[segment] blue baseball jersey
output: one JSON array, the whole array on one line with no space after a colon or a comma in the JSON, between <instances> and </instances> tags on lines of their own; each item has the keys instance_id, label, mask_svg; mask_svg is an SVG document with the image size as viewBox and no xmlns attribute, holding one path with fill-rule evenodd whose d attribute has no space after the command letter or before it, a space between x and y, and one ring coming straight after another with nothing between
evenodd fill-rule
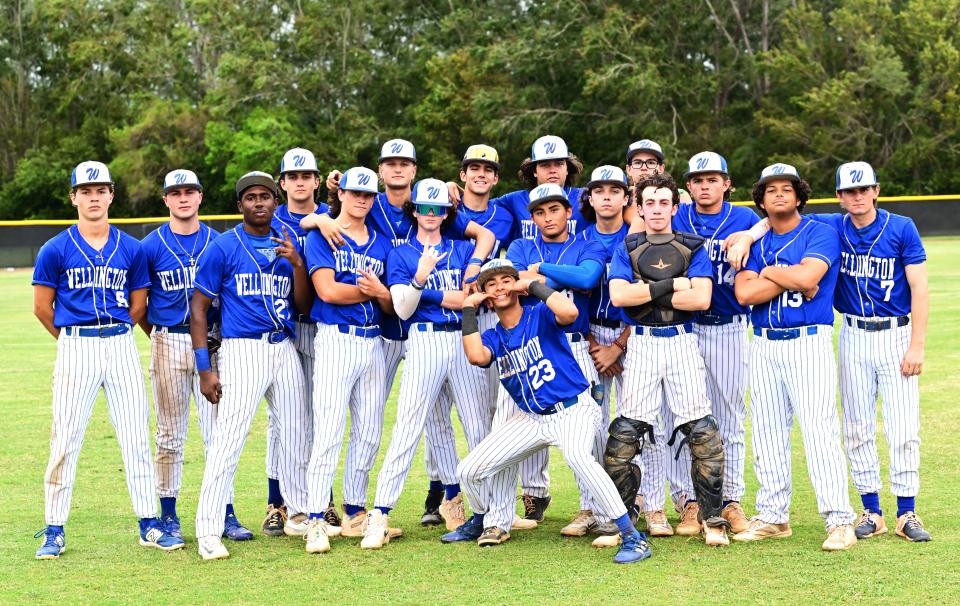
<instances>
[{"instance_id":1,"label":"blue baseball jersey","mask_svg":"<svg viewBox=\"0 0 960 606\"><path fill-rule=\"evenodd\" d=\"M210 243L220 234L202 223L196 233L184 236L174 233L167 223L147 235L141 243L147 261L151 284L147 310L147 319L153 326L172 326L190 323L190 303L194 289L194 280L197 268L196 261ZM208 311L208 327L219 322L219 301Z\"/></svg>"},{"instance_id":2,"label":"blue baseball jersey","mask_svg":"<svg viewBox=\"0 0 960 606\"><path fill-rule=\"evenodd\" d=\"M840 272L834 299L834 307L842 313L870 317L888 317L905 316L911 312L912 294L906 278L905 266L926 262L926 254L916 226L910 218L879 209L875 221L863 228L857 228L847 214L811 214L812 219L826 223L840 233Z\"/></svg>"},{"instance_id":3,"label":"blue baseball jersey","mask_svg":"<svg viewBox=\"0 0 960 606\"><path fill-rule=\"evenodd\" d=\"M132 291L150 287L150 281L146 259L139 241L114 227L110 227L106 243L101 250L95 250L84 240L77 226L73 225L50 240L41 247L35 264L32 284L56 288L54 303L54 325L58 327L79 325L100 326L115 323L132 323L129 311L129 296Z\"/></svg>"},{"instance_id":4,"label":"blue baseball jersey","mask_svg":"<svg viewBox=\"0 0 960 606\"><path fill-rule=\"evenodd\" d=\"M609 279L620 279L632 283L634 282L632 265L625 245L617 246L610 264ZM686 274L687 278L711 278L713 274L713 269L703 245L692 254ZM623 319L627 324L636 325L641 324L624 312Z\"/></svg>"},{"instance_id":5,"label":"blue baseball jersey","mask_svg":"<svg viewBox=\"0 0 960 606\"><path fill-rule=\"evenodd\" d=\"M545 242L539 234L533 239L518 239L511 244L506 256L518 271L523 271L535 263L549 263L576 266L588 260L597 262L601 266L605 265L606 254L602 245L594 240L584 239L569 235L565 242ZM571 324L565 328L566 332L578 332L586 334L589 330L590 292L561 288L557 289L574 302L579 310L578 318ZM547 284L553 287L557 284L549 278Z\"/></svg>"},{"instance_id":6,"label":"blue baseball jersey","mask_svg":"<svg viewBox=\"0 0 960 606\"><path fill-rule=\"evenodd\" d=\"M300 227L300 221L308 215L290 212L288 204L282 204L277 207L273 217L271 227L283 237L283 228L285 227L292 238L295 237L301 251L304 251L308 232L313 230L305 230ZM324 214L328 212L329 208L327 204L323 203L319 203L313 214ZM294 310L295 318L297 322L308 323L312 320L308 316L301 314Z\"/></svg>"},{"instance_id":7,"label":"blue baseball jersey","mask_svg":"<svg viewBox=\"0 0 960 606\"><path fill-rule=\"evenodd\" d=\"M790 328L811 325L832 325L834 320L833 301L839 270L840 249L836 230L805 215L798 226L786 234L776 234L772 230L752 246L750 256L744 269L760 273L765 266L790 266L800 264L804 258L818 259L828 264L828 269L819 283L819 289L812 300L807 301L799 291L787 291L766 303L753 305L751 319L754 325L763 328Z\"/></svg>"},{"instance_id":8,"label":"blue baseball jersey","mask_svg":"<svg viewBox=\"0 0 960 606\"><path fill-rule=\"evenodd\" d=\"M466 222L472 221L492 232L496 240L493 248L488 258L492 259L498 257L501 250L505 250L511 244L511 238L514 228L514 219L512 214L505 208L491 202L485 211L474 211L461 202L458 208L458 218L462 216Z\"/></svg>"},{"instance_id":9,"label":"blue baseball jersey","mask_svg":"<svg viewBox=\"0 0 960 606\"><path fill-rule=\"evenodd\" d=\"M219 297L221 302L222 336L226 338L258 338L265 332L283 330L291 337L297 336L293 295L294 289L293 268L285 258L277 256L271 261L256 250L242 226L238 225L215 239L200 258L194 282L195 288L210 298ZM281 238L283 234L271 229L271 237Z\"/></svg>"},{"instance_id":10,"label":"blue baseball jersey","mask_svg":"<svg viewBox=\"0 0 960 606\"><path fill-rule=\"evenodd\" d=\"M314 230L307 236L306 263L310 275L323 268L333 269L335 282L356 286L363 270L372 271L385 283L386 260L392 248L388 241L374 230L368 230L369 237L364 244L360 244L344 234L345 245L332 249L319 231ZM317 295L314 299L310 317L313 321L328 324L342 324L363 327L379 326L382 318L382 312L378 303L374 300L351 304L338 304L325 302Z\"/></svg>"},{"instance_id":11,"label":"blue baseball jersey","mask_svg":"<svg viewBox=\"0 0 960 606\"><path fill-rule=\"evenodd\" d=\"M609 293L609 277L612 257L616 249L623 246L623 242L629 231L629 225L624 224L619 231L612 234L603 234L598 231L596 225L591 225L583 231L578 234L577 238L598 243L604 250L603 272L599 285L591 291L589 302L589 319L594 320L624 321L624 315L622 309L611 304Z\"/></svg>"},{"instance_id":12,"label":"blue baseball jersey","mask_svg":"<svg viewBox=\"0 0 960 606\"><path fill-rule=\"evenodd\" d=\"M586 390L589 386L553 313L545 303L539 302L534 305L523 307L519 323L512 329L505 329L500 323L482 334L482 344L492 353L492 361L496 362L502 384L521 410L532 413L540 413L552 405L578 396Z\"/></svg>"},{"instance_id":13,"label":"blue baseball jersey","mask_svg":"<svg viewBox=\"0 0 960 606\"><path fill-rule=\"evenodd\" d=\"M735 232L747 230L759 221L759 217L750 208L734 206L728 202L724 201L718 214L704 214L697 212L695 204L681 205L672 222L673 230L696 234L706 239L704 246L713 268L713 284L711 306L707 313L720 316L736 315L749 313L749 307L741 305L737 301L734 290L734 281L736 272L729 263L722 247L726 237Z\"/></svg>"},{"instance_id":14,"label":"blue baseball jersey","mask_svg":"<svg viewBox=\"0 0 960 606\"><path fill-rule=\"evenodd\" d=\"M533 222L528 207L530 200L528 190L518 190L493 199L491 203L504 207L511 213L515 220L514 231L511 239L531 239L539 236L539 230ZM564 186L563 189L572 208L572 214L568 222L568 228L571 235L575 235L586 228L589 224L580 211L580 198L584 188Z\"/></svg>"},{"instance_id":15,"label":"blue baseball jersey","mask_svg":"<svg viewBox=\"0 0 960 606\"><path fill-rule=\"evenodd\" d=\"M437 247L440 253L446 255L436 266L427 278L419 305L412 316L405 323L405 328L413 323L426 322L440 324L457 324L461 322L461 312L443 308L439 303L424 300L431 295L428 291L442 291L461 290L463 274L472 255L474 247L470 243L460 240L451 240L444 237ZM415 239L393 249L387 257L387 278L388 286L399 284L410 284L416 274L419 261L424 249L423 245Z\"/></svg>"}]
</instances>

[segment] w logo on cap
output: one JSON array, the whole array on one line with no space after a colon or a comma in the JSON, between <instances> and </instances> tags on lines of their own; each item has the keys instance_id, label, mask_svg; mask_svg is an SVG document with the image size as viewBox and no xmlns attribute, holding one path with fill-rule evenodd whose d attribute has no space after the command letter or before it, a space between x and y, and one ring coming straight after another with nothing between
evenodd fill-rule
<instances>
[{"instance_id":1,"label":"w logo on cap","mask_svg":"<svg viewBox=\"0 0 960 606\"><path fill-rule=\"evenodd\" d=\"M772 174L777 175L784 174L786 171L786 167L781 164L777 164L772 167L771 172Z\"/></svg>"},{"instance_id":2,"label":"w logo on cap","mask_svg":"<svg viewBox=\"0 0 960 606\"><path fill-rule=\"evenodd\" d=\"M187 175L185 173L179 172L175 174L174 180L176 184L181 184L185 183L187 179Z\"/></svg>"},{"instance_id":3,"label":"w logo on cap","mask_svg":"<svg viewBox=\"0 0 960 606\"><path fill-rule=\"evenodd\" d=\"M401 152L403 148L403 144L398 142L392 143L390 149L391 153L399 153Z\"/></svg>"},{"instance_id":4,"label":"w logo on cap","mask_svg":"<svg viewBox=\"0 0 960 606\"><path fill-rule=\"evenodd\" d=\"M601 172L600 176L600 180L607 180L611 178L613 174L613 170L611 169L605 169Z\"/></svg>"},{"instance_id":5,"label":"w logo on cap","mask_svg":"<svg viewBox=\"0 0 960 606\"><path fill-rule=\"evenodd\" d=\"M557 146L555 142L546 142L544 145L544 150L546 154L551 154L555 153L556 149Z\"/></svg>"},{"instance_id":6,"label":"w logo on cap","mask_svg":"<svg viewBox=\"0 0 960 606\"><path fill-rule=\"evenodd\" d=\"M541 186L535 190L535 198L541 198L547 196L550 192L550 188L546 186Z\"/></svg>"},{"instance_id":7,"label":"w logo on cap","mask_svg":"<svg viewBox=\"0 0 960 606\"><path fill-rule=\"evenodd\" d=\"M370 180L370 176L367 174L362 174L357 178L357 183L360 185L366 185L368 184Z\"/></svg>"},{"instance_id":8,"label":"w logo on cap","mask_svg":"<svg viewBox=\"0 0 960 606\"><path fill-rule=\"evenodd\" d=\"M306 158L302 155L295 155L293 156L294 164L297 167L302 167L305 163Z\"/></svg>"},{"instance_id":9,"label":"w logo on cap","mask_svg":"<svg viewBox=\"0 0 960 606\"><path fill-rule=\"evenodd\" d=\"M849 174L851 183L859 183L862 181L864 174L863 170L852 169Z\"/></svg>"},{"instance_id":10,"label":"w logo on cap","mask_svg":"<svg viewBox=\"0 0 960 606\"><path fill-rule=\"evenodd\" d=\"M696 164L696 168L699 170L704 169L708 165L710 158L706 156L702 156L697 159Z\"/></svg>"},{"instance_id":11,"label":"w logo on cap","mask_svg":"<svg viewBox=\"0 0 960 606\"><path fill-rule=\"evenodd\" d=\"M428 187L427 190L427 198L432 200L438 197L440 192L439 188L435 187Z\"/></svg>"},{"instance_id":12,"label":"w logo on cap","mask_svg":"<svg viewBox=\"0 0 960 606\"><path fill-rule=\"evenodd\" d=\"M98 177L99 173L99 168L87 168L86 171L88 181L94 180Z\"/></svg>"}]
</instances>

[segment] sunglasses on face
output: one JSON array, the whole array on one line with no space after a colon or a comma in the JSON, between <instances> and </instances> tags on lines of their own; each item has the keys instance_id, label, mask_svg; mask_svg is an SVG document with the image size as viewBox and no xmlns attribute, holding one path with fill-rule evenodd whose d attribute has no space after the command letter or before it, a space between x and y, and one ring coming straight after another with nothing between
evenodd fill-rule
<instances>
[{"instance_id":1,"label":"sunglasses on face","mask_svg":"<svg viewBox=\"0 0 960 606\"><path fill-rule=\"evenodd\" d=\"M426 216L431 214L436 217L446 216L447 207L438 205L428 204L417 204L415 206L416 212L420 215Z\"/></svg>"}]
</instances>

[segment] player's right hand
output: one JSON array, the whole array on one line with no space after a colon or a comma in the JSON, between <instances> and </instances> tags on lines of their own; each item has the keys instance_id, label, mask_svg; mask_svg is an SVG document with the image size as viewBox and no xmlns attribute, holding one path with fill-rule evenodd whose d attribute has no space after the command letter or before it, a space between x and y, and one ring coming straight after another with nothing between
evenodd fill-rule
<instances>
[{"instance_id":1,"label":"player's right hand","mask_svg":"<svg viewBox=\"0 0 960 606\"><path fill-rule=\"evenodd\" d=\"M464 300L462 306L465 307L471 307L478 308L492 297L492 296L482 292L475 292L468 295Z\"/></svg>"},{"instance_id":2,"label":"player's right hand","mask_svg":"<svg viewBox=\"0 0 960 606\"><path fill-rule=\"evenodd\" d=\"M749 257L751 247L753 243L753 238L745 231L743 232L737 232L728 236L724 241L722 247L726 252L727 260L734 269L738 271L744 267Z\"/></svg>"},{"instance_id":3,"label":"player's right hand","mask_svg":"<svg viewBox=\"0 0 960 606\"><path fill-rule=\"evenodd\" d=\"M326 182L326 186L329 191L334 191L339 188L339 184L342 173L338 170L334 169L327 175Z\"/></svg>"},{"instance_id":4,"label":"player's right hand","mask_svg":"<svg viewBox=\"0 0 960 606\"><path fill-rule=\"evenodd\" d=\"M212 404L218 404L222 396L222 387L217 374L212 371L199 372L201 394Z\"/></svg>"},{"instance_id":5,"label":"player's right hand","mask_svg":"<svg viewBox=\"0 0 960 606\"><path fill-rule=\"evenodd\" d=\"M440 253L436 247L430 246L426 246L418 262L418 268L416 274L424 278L429 275L439 262L445 258L448 253Z\"/></svg>"},{"instance_id":6,"label":"player's right hand","mask_svg":"<svg viewBox=\"0 0 960 606\"><path fill-rule=\"evenodd\" d=\"M336 248L344 246L346 242L343 235L350 226L350 223L342 224L336 219L334 219L327 214L317 215L319 217L316 221L316 225L320 232L331 248Z\"/></svg>"},{"instance_id":7,"label":"player's right hand","mask_svg":"<svg viewBox=\"0 0 960 606\"><path fill-rule=\"evenodd\" d=\"M530 286L534 280L527 278L521 278L516 280L512 286L511 285L511 290L525 296L529 294L528 290Z\"/></svg>"},{"instance_id":8,"label":"player's right hand","mask_svg":"<svg viewBox=\"0 0 960 606\"><path fill-rule=\"evenodd\" d=\"M677 277L673 278L673 282L674 292L678 292L686 290L690 290L692 286L690 279L686 277Z\"/></svg>"}]
</instances>

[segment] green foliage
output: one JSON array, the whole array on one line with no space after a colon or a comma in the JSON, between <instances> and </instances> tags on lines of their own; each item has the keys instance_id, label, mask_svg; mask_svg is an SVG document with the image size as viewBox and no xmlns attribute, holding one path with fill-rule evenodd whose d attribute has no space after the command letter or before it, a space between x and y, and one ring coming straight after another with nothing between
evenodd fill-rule
<instances>
[{"instance_id":1,"label":"green foliage","mask_svg":"<svg viewBox=\"0 0 960 606\"><path fill-rule=\"evenodd\" d=\"M323 170L375 164L380 143L391 137L410 138L418 147L419 175L453 179L465 147L483 141L499 149L504 167L500 192L519 187L515 172L538 135L561 134L589 169L601 163L620 163L627 143L646 136L663 144L670 172L681 175L689 155L708 148L728 156L736 185L745 189L764 166L779 159L797 163L819 195L831 195L833 169L842 161L865 158L879 169L885 193L952 193L960 189L960 27L960 0L685 0L659 4L654 11L634 2L587 0L528 1L298 0L271 1L187 0L159 3L130 0L5 2L0 10L0 217L73 217L63 192L69 168L84 158L107 161L119 182L113 215L152 215L164 172L183 165L197 171L207 188L207 211L232 211L232 180L249 169L276 170L283 151L294 144L313 150Z\"/></svg>"}]
</instances>

